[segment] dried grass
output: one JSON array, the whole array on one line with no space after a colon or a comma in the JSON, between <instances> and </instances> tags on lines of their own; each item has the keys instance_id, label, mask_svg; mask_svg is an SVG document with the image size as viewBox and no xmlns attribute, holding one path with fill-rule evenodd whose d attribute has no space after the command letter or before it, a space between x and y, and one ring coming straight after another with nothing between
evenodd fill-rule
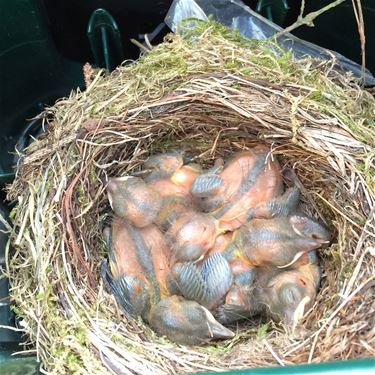
<instances>
[{"instance_id":1,"label":"dried grass","mask_svg":"<svg viewBox=\"0 0 375 375\"><path fill-rule=\"evenodd\" d=\"M374 312L373 289L375 281L375 172L374 168L375 148L375 102L372 96L360 88L356 81L336 69L334 61L322 62L309 59L294 61L290 55L269 42L250 41L213 23L204 23L182 36L173 35L135 63L120 67L109 76L86 67L87 91L73 93L42 114L49 132L31 145L18 169L17 177L8 191L8 198L19 200L12 214L14 227L10 238L16 253L8 260L8 271L12 286L11 293L15 308L36 348L44 369L53 374L71 373L84 374L157 374L208 371L374 356ZM141 322L127 322L111 296L104 292L97 268L107 251L101 238L101 228L111 214L104 189L108 177L137 172L139 166L150 154L175 147L184 147L206 166L219 156L226 158L231 152L249 147L260 139L271 145L283 165L286 185L298 184L311 214L324 220L335 235L334 244L320 252L323 275L322 286L313 309L307 314L300 329L293 333L271 322L254 321L234 327L238 333L233 340L202 347L178 346L156 335Z\"/></svg>"}]
</instances>

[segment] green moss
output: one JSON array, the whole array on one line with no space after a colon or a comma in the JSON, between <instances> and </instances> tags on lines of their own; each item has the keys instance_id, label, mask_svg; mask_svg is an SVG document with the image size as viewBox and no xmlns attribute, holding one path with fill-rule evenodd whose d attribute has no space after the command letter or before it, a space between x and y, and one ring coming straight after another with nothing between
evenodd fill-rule
<instances>
[{"instance_id":1,"label":"green moss","mask_svg":"<svg viewBox=\"0 0 375 375\"><path fill-rule=\"evenodd\" d=\"M117 344L122 342L123 341L123 337L120 335L114 334L111 336L111 340L115 343Z\"/></svg>"},{"instance_id":2,"label":"green moss","mask_svg":"<svg viewBox=\"0 0 375 375\"><path fill-rule=\"evenodd\" d=\"M329 104L327 102L327 98L323 93L321 90L315 90L308 95L308 99L310 99L310 100L325 104Z\"/></svg>"},{"instance_id":3,"label":"green moss","mask_svg":"<svg viewBox=\"0 0 375 375\"><path fill-rule=\"evenodd\" d=\"M9 218L12 219L14 219L16 217L17 213L17 207L18 206L14 207L13 208L9 214Z\"/></svg>"},{"instance_id":4,"label":"green moss","mask_svg":"<svg viewBox=\"0 0 375 375\"><path fill-rule=\"evenodd\" d=\"M17 317L21 317L23 316L23 312L22 311L19 307L15 305L11 305L10 307L11 311L13 311L15 315L19 316Z\"/></svg>"},{"instance_id":5,"label":"green moss","mask_svg":"<svg viewBox=\"0 0 375 375\"><path fill-rule=\"evenodd\" d=\"M235 59L230 59L232 60L229 60L224 63L224 67L229 70L236 71L237 71L243 67L243 63Z\"/></svg>"},{"instance_id":6,"label":"green moss","mask_svg":"<svg viewBox=\"0 0 375 375\"><path fill-rule=\"evenodd\" d=\"M256 335L256 337L258 341L264 339L268 332L269 332L270 328L268 324L262 324L258 329Z\"/></svg>"},{"instance_id":7,"label":"green moss","mask_svg":"<svg viewBox=\"0 0 375 375\"><path fill-rule=\"evenodd\" d=\"M375 192L375 169L374 165L375 161L375 151L371 154L367 155L367 157L364 157L364 162L358 162L356 165L357 170L363 173L364 178L371 190Z\"/></svg>"},{"instance_id":8,"label":"green moss","mask_svg":"<svg viewBox=\"0 0 375 375\"><path fill-rule=\"evenodd\" d=\"M81 372L83 368L83 363L81 359L74 354L71 353L67 356L66 360L66 364L67 368L71 371L71 373L77 372Z\"/></svg>"},{"instance_id":9,"label":"green moss","mask_svg":"<svg viewBox=\"0 0 375 375\"><path fill-rule=\"evenodd\" d=\"M178 28L178 32L187 40L194 42L196 38L201 36L207 29L207 22L203 20L196 18L193 17L182 20ZM209 17L209 21L212 35L218 34L223 36L227 39L240 43L247 40L237 31L239 30L232 31L225 27L220 24L213 21L213 17Z\"/></svg>"},{"instance_id":10,"label":"green moss","mask_svg":"<svg viewBox=\"0 0 375 375\"><path fill-rule=\"evenodd\" d=\"M360 106L357 99L350 97L344 87L324 75L320 69L315 69L307 57L303 62L293 59L292 52L284 49L272 40L258 40L250 39L212 20L207 22L195 19L188 19L183 22L180 28L180 35L169 36L166 42L158 45L134 63L120 68L115 72L121 81L126 82L126 90L119 96L119 91L124 89L123 85L118 87L108 86L106 77L101 77L98 83L102 89L96 91L97 99L94 104L90 103L91 115L115 115L132 105L136 105L137 97L154 99L167 94L185 84L184 76L210 72L235 73L255 79L263 79L273 82L294 84L301 89L301 94L306 97L299 106L304 107L313 106L323 114L340 119L351 131L368 144L375 144L375 129L373 116L374 108L374 101L370 94L362 93ZM111 96L116 96L116 100L111 100L109 106L102 106ZM302 92L305 86L309 87L306 92ZM95 172L90 179L95 181Z\"/></svg>"},{"instance_id":11,"label":"green moss","mask_svg":"<svg viewBox=\"0 0 375 375\"><path fill-rule=\"evenodd\" d=\"M45 186L44 188L46 192L49 192L52 185L52 182L51 182L53 178L53 175L54 173L52 169L51 168L48 172L46 182L45 181Z\"/></svg>"},{"instance_id":12,"label":"green moss","mask_svg":"<svg viewBox=\"0 0 375 375\"><path fill-rule=\"evenodd\" d=\"M80 205L84 207L90 203L90 197L89 197L87 192L85 191L83 186L81 182L78 182L75 187L75 191L76 191L78 197L78 201L80 204Z\"/></svg>"},{"instance_id":13,"label":"green moss","mask_svg":"<svg viewBox=\"0 0 375 375\"><path fill-rule=\"evenodd\" d=\"M359 171L364 172L366 171L366 166L364 162L358 162L356 165L356 167Z\"/></svg>"},{"instance_id":14,"label":"green moss","mask_svg":"<svg viewBox=\"0 0 375 375\"><path fill-rule=\"evenodd\" d=\"M89 172L89 180L90 184L95 185L97 182L98 177L97 176L96 169L95 165L91 165Z\"/></svg>"},{"instance_id":15,"label":"green moss","mask_svg":"<svg viewBox=\"0 0 375 375\"><path fill-rule=\"evenodd\" d=\"M100 241L99 242L98 247L99 255L100 257L105 258L107 256L108 252L107 246L104 240Z\"/></svg>"},{"instance_id":16,"label":"green moss","mask_svg":"<svg viewBox=\"0 0 375 375\"><path fill-rule=\"evenodd\" d=\"M76 328L75 330L74 328L73 334L77 339L78 343L84 346L87 346L89 342L86 332L86 331L84 328L80 329Z\"/></svg>"},{"instance_id":17,"label":"green moss","mask_svg":"<svg viewBox=\"0 0 375 375\"><path fill-rule=\"evenodd\" d=\"M39 292L36 297L36 300L40 301L44 299L45 297L45 293L43 292Z\"/></svg>"},{"instance_id":18,"label":"green moss","mask_svg":"<svg viewBox=\"0 0 375 375\"><path fill-rule=\"evenodd\" d=\"M342 252L339 244L332 244L327 252L331 259L333 264L334 264L335 268L340 269L341 269L342 261Z\"/></svg>"},{"instance_id":19,"label":"green moss","mask_svg":"<svg viewBox=\"0 0 375 375\"><path fill-rule=\"evenodd\" d=\"M207 347L207 352L215 355L216 354L221 354L229 352L233 347L241 338L243 336L239 335L236 335L233 339L224 341L211 346Z\"/></svg>"},{"instance_id":20,"label":"green moss","mask_svg":"<svg viewBox=\"0 0 375 375\"><path fill-rule=\"evenodd\" d=\"M244 76L247 77L252 75L252 71L251 68L247 67L241 67L238 72L240 72L238 73Z\"/></svg>"},{"instance_id":21,"label":"green moss","mask_svg":"<svg viewBox=\"0 0 375 375\"><path fill-rule=\"evenodd\" d=\"M60 345L53 348L52 347L54 356L60 357L64 356L65 358L65 353L67 353L67 348L64 346Z\"/></svg>"},{"instance_id":22,"label":"green moss","mask_svg":"<svg viewBox=\"0 0 375 375\"><path fill-rule=\"evenodd\" d=\"M340 274L340 279L344 280L345 279L349 279L352 275L355 268L356 264L352 262L347 262L342 268Z\"/></svg>"}]
</instances>

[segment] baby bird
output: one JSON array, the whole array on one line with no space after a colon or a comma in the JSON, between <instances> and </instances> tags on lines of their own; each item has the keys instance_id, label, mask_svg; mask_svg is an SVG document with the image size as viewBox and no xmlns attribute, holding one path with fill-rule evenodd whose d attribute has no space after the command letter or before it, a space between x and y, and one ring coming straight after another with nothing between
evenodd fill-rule
<instances>
[{"instance_id":1,"label":"baby bird","mask_svg":"<svg viewBox=\"0 0 375 375\"><path fill-rule=\"evenodd\" d=\"M229 250L233 235L232 231L223 234L219 234L216 239L213 247L210 249L201 262L180 264L175 266L172 273L177 281L181 294L197 301L206 307L215 311L215 315L220 323L230 323L255 314L256 310L252 295L253 284L255 273L255 267L251 266L246 260L242 260L235 255Z\"/></svg>"},{"instance_id":2,"label":"baby bird","mask_svg":"<svg viewBox=\"0 0 375 375\"><path fill-rule=\"evenodd\" d=\"M172 269L172 274L174 279L181 294L188 299L194 300L211 310L217 309L221 312L219 315L223 322L235 321L245 316L249 316L250 308L250 295L249 291L252 286L255 274L255 268L239 258L228 257L224 251L227 247L231 240L232 233L225 233L218 236L213 247L211 248L202 261L193 262L177 263ZM230 320L228 314L232 317Z\"/></svg>"},{"instance_id":3,"label":"baby bird","mask_svg":"<svg viewBox=\"0 0 375 375\"><path fill-rule=\"evenodd\" d=\"M264 201L258 204L254 207L249 210L247 214L247 220L255 218L270 218L282 216L287 216L295 212L299 203L300 197L300 193L299 188L293 187L287 189L283 194L272 199L268 201Z\"/></svg>"},{"instance_id":4,"label":"baby bird","mask_svg":"<svg viewBox=\"0 0 375 375\"><path fill-rule=\"evenodd\" d=\"M238 258L231 261L230 266L233 273L233 282L227 294L226 294L224 303L217 308L214 314L219 322L228 324L246 318L248 318L257 314L261 311L261 307L254 296L254 282L256 275L256 268L252 266L240 259Z\"/></svg>"},{"instance_id":5,"label":"baby bird","mask_svg":"<svg viewBox=\"0 0 375 375\"><path fill-rule=\"evenodd\" d=\"M214 314L220 323L232 323L245 318L248 318L259 313L261 309L260 306L254 297L254 282L256 275L256 268L244 257L237 252L233 241L236 233L229 232L221 235L218 238L225 236L225 242L223 239L218 243L223 246L217 247L222 255L228 262L233 275L233 282L225 297L224 303L216 309Z\"/></svg>"},{"instance_id":6,"label":"baby bird","mask_svg":"<svg viewBox=\"0 0 375 375\"><path fill-rule=\"evenodd\" d=\"M233 283L225 298L225 303L231 305L246 306L249 304L245 301L247 298L247 290L252 286L255 275L255 267L250 264L246 259L240 258L235 254L229 250L234 236L232 231L218 236L212 249L208 252L207 256L217 253L220 253L228 262L233 278Z\"/></svg>"},{"instance_id":7,"label":"baby bird","mask_svg":"<svg viewBox=\"0 0 375 375\"><path fill-rule=\"evenodd\" d=\"M172 247L172 253L171 264L182 262L195 261L202 257L209 249L213 247L216 237L219 233L215 219L206 214L193 211L187 211L175 219L166 233L166 236L169 240Z\"/></svg>"},{"instance_id":8,"label":"baby bird","mask_svg":"<svg viewBox=\"0 0 375 375\"><path fill-rule=\"evenodd\" d=\"M223 198L224 189L225 191L224 181L219 174L223 171L224 163L222 159L217 159L214 166L204 173L202 172L194 181L191 187L191 193L196 203L200 209L204 212L209 212L219 207L223 204L224 196Z\"/></svg>"},{"instance_id":9,"label":"baby bird","mask_svg":"<svg viewBox=\"0 0 375 375\"><path fill-rule=\"evenodd\" d=\"M102 277L128 318L133 318L139 315L160 335L165 335L173 341L183 344L200 344L215 339L230 338L235 335L215 320L212 315L204 307L193 301L187 301L183 297L171 296L168 289L168 277L170 270L168 262L169 250L162 234L155 225L139 229L129 224L121 218L114 217L111 228L105 228L104 237L108 246L108 264L105 260L102 267Z\"/></svg>"},{"instance_id":10,"label":"baby bird","mask_svg":"<svg viewBox=\"0 0 375 375\"><path fill-rule=\"evenodd\" d=\"M217 236L214 243L213 247L211 248L207 254L207 256L217 253L223 253L224 251L228 246L231 242L233 237L233 232L225 232L227 233L222 233Z\"/></svg>"},{"instance_id":11,"label":"baby bird","mask_svg":"<svg viewBox=\"0 0 375 375\"><path fill-rule=\"evenodd\" d=\"M302 255L307 252L318 248L323 244L328 243L330 238L329 232L321 225L312 219L305 216L292 215L292 216L281 217L270 219L254 219L248 222L235 233L232 245L225 249L244 258L252 265L256 266L271 265L279 267L286 267L292 264Z\"/></svg>"},{"instance_id":12,"label":"baby bird","mask_svg":"<svg viewBox=\"0 0 375 375\"><path fill-rule=\"evenodd\" d=\"M150 302L152 292L155 292L157 299L159 291L159 287L156 282L156 276L152 277L155 285L152 285L143 267L142 263L147 263L146 268L152 268L152 263L150 254L145 245L139 230L127 223L124 219L115 216L112 221L111 228L105 228L103 233L108 249L108 258L109 268L104 262L103 271L103 276L106 283L110 288L117 301L124 311L128 318L134 317L139 315L145 318L151 307Z\"/></svg>"},{"instance_id":13,"label":"baby bird","mask_svg":"<svg viewBox=\"0 0 375 375\"><path fill-rule=\"evenodd\" d=\"M314 264L317 265L318 263L318 259L316 250L311 250L313 251L310 251L301 255L297 260L290 265L288 269L296 269L303 266L308 265Z\"/></svg>"},{"instance_id":14,"label":"baby bird","mask_svg":"<svg viewBox=\"0 0 375 375\"><path fill-rule=\"evenodd\" d=\"M164 231L167 231L170 227L177 219L179 217L186 213L191 211L194 207L192 202L190 199L172 195L167 197L163 198L161 202L161 208L154 222L156 225Z\"/></svg>"},{"instance_id":15,"label":"baby bird","mask_svg":"<svg viewBox=\"0 0 375 375\"><path fill-rule=\"evenodd\" d=\"M199 303L210 310L212 310L223 302L225 297L233 282L233 274L228 263L219 252L207 257L202 264L190 262L178 263L172 268L172 274L175 281L180 292L186 299L193 300Z\"/></svg>"},{"instance_id":16,"label":"baby bird","mask_svg":"<svg viewBox=\"0 0 375 375\"><path fill-rule=\"evenodd\" d=\"M150 315L150 326L158 333L167 337L177 343L189 345L199 345L213 340L222 339L228 339L234 337L234 333L216 321L211 312L196 302L187 300L179 296L171 296L160 301L152 311Z\"/></svg>"},{"instance_id":17,"label":"baby bird","mask_svg":"<svg viewBox=\"0 0 375 375\"><path fill-rule=\"evenodd\" d=\"M226 294L232 285L233 279L233 273L227 260L223 257L221 253L230 241L233 233L221 234L217 237L213 246L203 257L203 255L197 260L193 262L176 263L172 269L172 276L176 284L178 292L188 299L194 300L211 310L212 309L223 302Z\"/></svg>"},{"instance_id":18,"label":"baby bird","mask_svg":"<svg viewBox=\"0 0 375 375\"><path fill-rule=\"evenodd\" d=\"M144 246L145 247L144 251L147 252L147 257L142 258L140 255L139 258L142 264L142 268L147 271L148 278L152 283L156 283L160 291L160 296L162 297L169 294L169 287L168 287L170 271L170 266L171 248L169 247L164 235L155 224L150 226L140 229L140 240L143 240ZM150 258L152 262L150 267ZM142 250L139 254L143 254Z\"/></svg>"},{"instance_id":19,"label":"baby bird","mask_svg":"<svg viewBox=\"0 0 375 375\"><path fill-rule=\"evenodd\" d=\"M320 279L320 272L319 267L315 264L307 264L302 266L277 273L275 275L271 274L257 291L257 297L260 303L265 306L267 314L275 320L283 322L294 327L303 316L306 311L311 308L314 302Z\"/></svg>"},{"instance_id":20,"label":"baby bird","mask_svg":"<svg viewBox=\"0 0 375 375\"><path fill-rule=\"evenodd\" d=\"M155 176L146 178L149 186L158 193L163 198L171 196L186 197L190 197L190 189L191 185L200 172L200 168L192 165L188 165L182 167L177 171L170 177L166 177L160 178Z\"/></svg>"},{"instance_id":21,"label":"baby bird","mask_svg":"<svg viewBox=\"0 0 375 375\"><path fill-rule=\"evenodd\" d=\"M193 196L201 199L201 206L203 210L213 211L212 215L219 220L220 228L227 230L234 230L239 227L252 216L254 207L262 203L269 201L282 193L283 187L279 164L276 159L268 158L269 150L268 146L256 146L252 150L236 153L220 174L203 174L196 178L192 186L191 191Z\"/></svg>"},{"instance_id":22,"label":"baby bird","mask_svg":"<svg viewBox=\"0 0 375 375\"><path fill-rule=\"evenodd\" d=\"M115 214L127 220L136 227L141 228L151 224L156 219L161 207L161 200L159 194L148 186L141 178L130 176L124 176L126 177L114 178L110 178L107 186L108 198L111 206Z\"/></svg>"},{"instance_id":23,"label":"baby bird","mask_svg":"<svg viewBox=\"0 0 375 375\"><path fill-rule=\"evenodd\" d=\"M158 178L170 177L179 169L183 166L184 162L184 153L177 151L172 151L164 153L153 155L148 158L143 164L144 168L151 171L151 179Z\"/></svg>"},{"instance_id":24,"label":"baby bird","mask_svg":"<svg viewBox=\"0 0 375 375\"><path fill-rule=\"evenodd\" d=\"M202 172L200 166L193 164L183 165L183 154L173 151L168 153L155 155L149 158L145 165L146 168L152 171L145 179L149 186L158 193L163 198L171 196L188 197L190 196L190 189L197 176Z\"/></svg>"}]
</instances>

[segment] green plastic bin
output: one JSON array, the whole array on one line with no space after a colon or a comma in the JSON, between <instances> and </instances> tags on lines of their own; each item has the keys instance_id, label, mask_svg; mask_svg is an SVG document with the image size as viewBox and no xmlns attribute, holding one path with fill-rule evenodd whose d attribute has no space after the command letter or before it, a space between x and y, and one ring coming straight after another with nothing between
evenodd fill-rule
<instances>
[{"instance_id":1,"label":"green plastic bin","mask_svg":"<svg viewBox=\"0 0 375 375\"><path fill-rule=\"evenodd\" d=\"M1 126L0 141L0 185L11 181L14 175L14 168L18 158L12 153L15 146L22 148L28 144L31 135L37 135L41 130L41 121L32 119L47 105L52 105L58 98L68 95L71 90L84 86L82 71L84 61L74 61L63 56L59 51L69 49L62 46L56 47L56 26L49 24L51 1L25 0L0 1L0 122ZM91 63L98 63L113 69L122 57L133 57L135 50L120 50L129 43L121 36L116 24L117 12L123 16L128 7L136 9L136 3L118 0L109 2L83 0L75 3L76 13L80 14L79 6L88 15L92 14L90 28L87 16L82 18L82 25L74 30L78 30L77 40L85 41L84 51L91 51ZM300 37L329 48L334 49L360 63L359 44L356 35L356 28L350 2L346 1L338 11L333 11L319 18L314 29L302 28L295 33ZM227 372L226 374L363 374L375 373L375 358L285 367L275 367ZM3 330L0 334L0 374L39 374L37 357L14 355L20 336ZM257 11L280 23L287 22L293 19L299 11L299 7L291 7L295 2L283 0L258 1ZM150 29L161 22L171 1L160 1L160 10L152 0L142 0L138 5L152 5L153 14L145 13L145 29ZM375 35L375 4L373 0L361 0L365 13L366 31L368 46ZM0 322L13 322L8 301L4 297L0 301L8 310L0 310ZM375 73L375 51L368 47L367 54L368 68ZM306 3L307 12L321 7L330 1L320 0ZM59 23L59 33L73 34L68 23L63 27L64 23ZM108 4L114 9L111 13L95 9ZM57 37L58 43L69 39ZM2 212L6 212L7 208L3 203ZM101 41L105 49L100 51ZM3 251L4 238L0 242ZM67 1L65 7L74 3ZM56 12L51 19L59 17Z\"/></svg>"}]
</instances>

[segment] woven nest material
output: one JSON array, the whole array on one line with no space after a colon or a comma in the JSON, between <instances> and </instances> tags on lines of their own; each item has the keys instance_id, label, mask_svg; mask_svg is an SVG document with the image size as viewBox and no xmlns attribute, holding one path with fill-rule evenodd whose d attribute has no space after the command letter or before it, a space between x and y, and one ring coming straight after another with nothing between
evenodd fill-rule
<instances>
[{"instance_id":1,"label":"woven nest material","mask_svg":"<svg viewBox=\"0 0 375 375\"><path fill-rule=\"evenodd\" d=\"M333 61L293 60L291 55L269 42L251 41L213 23L204 23L182 37L174 35L132 64L121 66L110 75L88 69L86 73L87 89L60 101L44 113L44 121L49 124L47 133L29 147L12 186L8 189L8 198L19 200L12 214L14 227L10 236L15 255L9 257L8 268L14 305L45 369L54 374L70 373L87 374L159 374L231 369L373 356L375 336L373 290L375 275L374 165L375 151L375 101L352 77L339 71ZM267 321L246 322L235 327L238 335L232 340L201 347L183 347L157 336L143 322L128 322L119 310L113 297L104 292L98 266L107 253L100 231L111 215L105 189L107 178L136 172L143 161L154 153L175 148L184 148L204 166L211 166L217 157L227 158L233 152L251 147L260 140L268 144L281 163L287 186L297 185L301 190L303 203L310 214L326 223L336 238L330 247L319 252L323 275L321 288L314 306L305 317L299 329L293 332Z\"/></svg>"}]
</instances>

